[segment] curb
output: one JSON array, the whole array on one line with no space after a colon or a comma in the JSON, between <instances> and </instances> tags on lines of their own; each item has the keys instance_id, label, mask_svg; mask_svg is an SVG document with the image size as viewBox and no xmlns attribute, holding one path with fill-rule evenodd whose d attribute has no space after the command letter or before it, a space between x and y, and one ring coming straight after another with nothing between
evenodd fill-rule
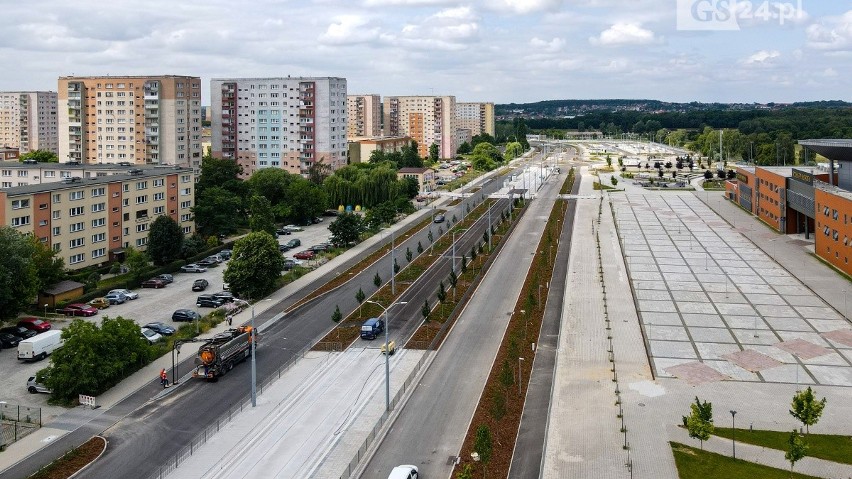
<instances>
[{"instance_id":1,"label":"curb","mask_svg":"<svg viewBox=\"0 0 852 479\"><path fill-rule=\"evenodd\" d=\"M93 464L105 453L109 443L103 436L97 435L92 438L100 438L103 442L103 449L94 459L74 473L67 479L72 479L78 476L90 466Z\"/></svg>"}]
</instances>

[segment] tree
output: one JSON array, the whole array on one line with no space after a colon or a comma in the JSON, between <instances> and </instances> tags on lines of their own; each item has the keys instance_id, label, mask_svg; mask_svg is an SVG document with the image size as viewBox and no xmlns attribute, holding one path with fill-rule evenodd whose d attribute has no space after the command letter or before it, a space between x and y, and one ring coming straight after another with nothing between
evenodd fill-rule
<instances>
[{"instance_id":1,"label":"tree","mask_svg":"<svg viewBox=\"0 0 852 479\"><path fill-rule=\"evenodd\" d=\"M280 254L278 242L272 236L265 232L253 232L234 242L232 258L223 274L223 281L229 284L232 291L239 296L257 300L264 297L274 289L284 267L284 257Z\"/></svg>"},{"instance_id":2,"label":"tree","mask_svg":"<svg viewBox=\"0 0 852 479\"><path fill-rule=\"evenodd\" d=\"M18 313L27 307L32 301L39 289L40 285L36 265L33 259L35 248L33 241L11 227L3 226L0 229L0 275L0 319L10 320L16 317Z\"/></svg>"},{"instance_id":3,"label":"tree","mask_svg":"<svg viewBox=\"0 0 852 479\"><path fill-rule=\"evenodd\" d=\"M401 180L403 187L402 185L401 193L409 200L410 200L416 197L420 194L420 187L419 183L417 179L412 177L406 177Z\"/></svg>"},{"instance_id":4,"label":"tree","mask_svg":"<svg viewBox=\"0 0 852 479\"><path fill-rule=\"evenodd\" d=\"M366 296L362 289L359 286L359 290L356 293L355 298L359 305L359 319L361 316L361 307L363 302L366 297Z\"/></svg>"},{"instance_id":5,"label":"tree","mask_svg":"<svg viewBox=\"0 0 852 479\"><path fill-rule=\"evenodd\" d=\"M421 243L422 242L418 241L417 250L418 255L422 253L423 252L423 248Z\"/></svg>"},{"instance_id":6,"label":"tree","mask_svg":"<svg viewBox=\"0 0 852 479\"><path fill-rule=\"evenodd\" d=\"M793 397L792 408L789 412L792 416L804 424L809 435L809 426L817 423L824 409L827 399L816 400L810 385L806 390L797 392Z\"/></svg>"},{"instance_id":7,"label":"tree","mask_svg":"<svg viewBox=\"0 0 852 479\"><path fill-rule=\"evenodd\" d=\"M66 277L64 262L59 252L52 249L46 243L42 243L34 234L30 239L33 249L32 258L35 268L38 284L37 289L42 290L62 280Z\"/></svg>"},{"instance_id":8,"label":"tree","mask_svg":"<svg viewBox=\"0 0 852 479\"><path fill-rule=\"evenodd\" d=\"M170 215L160 215L151 224L148 237L148 242L146 251L151 260L157 265L162 265L167 264L180 257L184 240L184 235L181 227Z\"/></svg>"},{"instance_id":9,"label":"tree","mask_svg":"<svg viewBox=\"0 0 852 479\"><path fill-rule=\"evenodd\" d=\"M58 156L51 151L47 150L40 149L38 150L34 150L24 154L20 155L19 160L21 162L30 161L34 160L40 163L58 163L59 161Z\"/></svg>"},{"instance_id":10,"label":"tree","mask_svg":"<svg viewBox=\"0 0 852 479\"><path fill-rule=\"evenodd\" d=\"M451 286L453 289L453 300L455 301L456 288L458 280L458 277L454 270L451 270L449 276L449 282Z\"/></svg>"},{"instance_id":11,"label":"tree","mask_svg":"<svg viewBox=\"0 0 852 479\"><path fill-rule=\"evenodd\" d=\"M255 172L246 182L253 193L265 197L273 207L280 204L286 203L288 199L287 190L295 177L286 171L278 168L263 168Z\"/></svg>"},{"instance_id":12,"label":"tree","mask_svg":"<svg viewBox=\"0 0 852 479\"><path fill-rule=\"evenodd\" d=\"M337 217L334 221L329 224L328 228L332 236L332 243L339 246L344 246L357 243L360 239L360 235L364 232L365 227L361 216L354 213L343 213Z\"/></svg>"},{"instance_id":13,"label":"tree","mask_svg":"<svg viewBox=\"0 0 852 479\"><path fill-rule=\"evenodd\" d=\"M243 206L241 198L222 187L212 186L206 188L200 193L196 192L196 204L192 209L199 234L206 236L214 236L220 234L231 234L235 232L240 223L240 219Z\"/></svg>"},{"instance_id":14,"label":"tree","mask_svg":"<svg viewBox=\"0 0 852 479\"><path fill-rule=\"evenodd\" d=\"M393 268L394 274L396 274L400 271L400 267L398 263L396 258L394 258L393 263Z\"/></svg>"},{"instance_id":15,"label":"tree","mask_svg":"<svg viewBox=\"0 0 852 479\"><path fill-rule=\"evenodd\" d=\"M342 314L340 310L339 305L336 305L335 309L331 317L331 320L335 323L339 323L342 319Z\"/></svg>"},{"instance_id":16,"label":"tree","mask_svg":"<svg viewBox=\"0 0 852 479\"><path fill-rule=\"evenodd\" d=\"M478 426L476 433L474 445L474 449L479 455L480 461L482 462L484 471L487 470L487 465L490 461L493 451L491 435L490 430L487 425L483 425ZM488 475L484 473L484 478Z\"/></svg>"},{"instance_id":17,"label":"tree","mask_svg":"<svg viewBox=\"0 0 852 479\"><path fill-rule=\"evenodd\" d=\"M608 167L612 167L612 159L610 154L607 154L606 158L606 162Z\"/></svg>"},{"instance_id":18,"label":"tree","mask_svg":"<svg viewBox=\"0 0 852 479\"><path fill-rule=\"evenodd\" d=\"M378 272L378 270L375 274L373 282L374 282L374 284L377 288L382 284L382 280Z\"/></svg>"},{"instance_id":19,"label":"tree","mask_svg":"<svg viewBox=\"0 0 852 479\"><path fill-rule=\"evenodd\" d=\"M791 479L793 476L793 472L794 464L806 456L808 450L808 446L800 435L793 429L788 440L788 449L785 453L785 458L791 463Z\"/></svg>"},{"instance_id":20,"label":"tree","mask_svg":"<svg viewBox=\"0 0 852 479\"><path fill-rule=\"evenodd\" d=\"M432 143L429 147L429 161L433 163L437 163L439 160L440 151L439 147L436 143Z\"/></svg>"},{"instance_id":21,"label":"tree","mask_svg":"<svg viewBox=\"0 0 852 479\"><path fill-rule=\"evenodd\" d=\"M461 269L464 274L467 270L467 258L464 254L461 259Z\"/></svg>"},{"instance_id":22,"label":"tree","mask_svg":"<svg viewBox=\"0 0 852 479\"><path fill-rule=\"evenodd\" d=\"M125 249L125 264L134 278L139 279L144 271L149 267L149 259L146 253L138 250L131 246L126 248Z\"/></svg>"},{"instance_id":23,"label":"tree","mask_svg":"<svg viewBox=\"0 0 852 479\"><path fill-rule=\"evenodd\" d=\"M274 236L275 230L275 220L270 202L265 196L253 195L249 201L249 225L252 231L257 232L265 232Z\"/></svg>"},{"instance_id":24,"label":"tree","mask_svg":"<svg viewBox=\"0 0 852 479\"><path fill-rule=\"evenodd\" d=\"M332 166L324 162L321 157L320 161L314 162L308 167L308 180L315 185L319 186L322 185L325 179L333 173Z\"/></svg>"},{"instance_id":25,"label":"tree","mask_svg":"<svg viewBox=\"0 0 852 479\"><path fill-rule=\"evenodd\" d=\"M503 156L505 160L509 161L515 159L523 154L523 148L520 142L509 142L506 146Z\"/></svg>"},{"instance_id":26,"label":"tree","mask_svg":"<svg viewBox=\"0 0 852 479\"><path fill-rule=\"evenodd\" d=\"M443 281L439 281L439 288L437 294L437 300L438 298L440 305L441 303L441 315L443 318L443 305L446 299L446 292L445 287Z\"/></svg>"},{"instance_id":27,"label":"tree","mask_svg":"<svg viewBox=\"0 0 852 479\"><path fill-rule=\"evenodd\" d=\"M499 421L504 417L506 412L506 408L507 396L498 392L492 392L491 397L492 401L490 413L494 420Z\"/></svg>"},{"instance_id":28,"label":"tree","mask_svg":"<svg viewBox=\"0 0 852 479\"><path fill-rule=\"evenodd\" d=\"M326 209L328 202L328 197L323 187L317 185L300 177L295 177L286 191L290 207L290 217L296 221L306 222L322 214Z\"/></svg>"},{"instance_id":29,"label":"tree","mask_svg":"<svg viewBox=\"0 0 852 479\"><path fill-rule=\"evenodd\" d=\"M461 155L470 154L472 151L472 147L469 142L464 142L458 147L457 152L457 154Z\"/></svg>"},{"instance_id":30,"label":"tree","mask_svg":"<svg viewBox=\"0 0 852 479\"><path fill-rule=\"evenodd\" d=\"M204 239L197 234L193 234L193 235L183 241L183 244L181 250L181 257L185 259L196 255L204 249L206 245Z\"/></svg>"},{"instance_id":31,"label":"tree","mask_svg":"<svg viewBox=\"0 0 852 479\"><path fill-rule=\"evenodd\" d=\"M510 387L514 385L514 371L513 371L508 358L504 358L499 375L499 380L504 389L504 391L508 396L508 391Z\"/></svg>"},{"instance_id":32,"label":"tree","mask_svg":"<svg viewBox=\"0 0 852 479\"><path fill-rule=\"evenodd\" d=\"M416 141L411 141L408 145L404 146L401 151L402 155L398 164L399 168L408 167L423 167L423 162L418 152L418 145Z\"/></svg>"},{"instance_id":33,"label":"tree","mask_svg":"<svg viewBox=\"0 0 852 479\"><path fill-rule=\"evenodd\" d=\"M368 210L365 217L366 226L370 229L376 231L384 224L394 224L396 216L396 209L391 202L384 202L373 207Z\"/></svg>"},{"instance_id":34,"label":"tree","mask_svg":"<svg viewBox=\"0 0 852 479\"><path fill-rule=\"evenodd\" d=\"M695 403L690 405L690 416L683 416L683 422L687 429L691 438L695 438L699 440L703 451L703 442L709 439L714 430L712 415L712 403L704 402L703 405L696 396Z\"/></svg>"},{"instance_id":35,"label":"tree","mask_svg":"<svg viewBox=\"0 0 852 479\"><path fill-rule=\"evenodd\" d=\"M242 172L242 167L235 161L228 159L219 159L208 155L202 158L201 169L201 173L195 186L196 201L209 188L221 188L235 195L239 198L245 197L248 187L239 177Z\"/></svg>"},{"instance_id":36,"label":"tree","mask_svg":"<svg viewBox=\"0 0 852 479\"><path fill-rule=\"evenodd\" d=\"M704 174L705 181L706 180L711 180L713 177L713 175L711 171L710 170L706 170Z\"/></svg>"},{"instance_id":37,"label":"tree","mask_svg":"<svg viewBox=\"0 0 852 479\"><path fill-rule=\"evenodd\" d=\"M430 319L431 309L428 302L428 299L426 299L425 298L423 307L421 309L421 313L424 319L424 321L428 323Z\"/></svg>"},{"instance_id":38,"label":"tree","mask_svg":"<svg viewBox=\"0 0 852 479\"><path fill-rule=\"evenodd\" d=\"M409 247L406 247L406 251L405 256L408 262L411 262L413 255L413 254Z\"/></svg>"},{"instance_id":39,"label":"tree","mask_svg":"<svg viewBox=\"0 0 852 479\"><path fill-rule=\"evenodd\" d=\"M618 180L614 175L612 176L611 177L611 183L614 187L615 186L618 184Z\"/></svg>"}]
</instances>

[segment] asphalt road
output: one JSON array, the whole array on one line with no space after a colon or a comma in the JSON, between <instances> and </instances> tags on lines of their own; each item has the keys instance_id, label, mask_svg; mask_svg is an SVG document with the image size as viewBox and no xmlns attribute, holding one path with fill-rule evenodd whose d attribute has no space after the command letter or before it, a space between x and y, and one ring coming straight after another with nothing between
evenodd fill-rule
<instances>
[{"instance_id":1,"label":"asphalt road","mask_svg":"<svg viewBox=\"0 0 852 479\"><path fill-rule=\"evenodd\" d=\"M360 476L367 478L385 477L392 468L401 464L415 464L424 478L448 478L453 470L453 459L458 455L470 421L480 396L533 256L531 252L538 243L553 202L567 174L566 170L556 178L547 181L502 249L440 350Z\"/></svg>"}]
</instances>

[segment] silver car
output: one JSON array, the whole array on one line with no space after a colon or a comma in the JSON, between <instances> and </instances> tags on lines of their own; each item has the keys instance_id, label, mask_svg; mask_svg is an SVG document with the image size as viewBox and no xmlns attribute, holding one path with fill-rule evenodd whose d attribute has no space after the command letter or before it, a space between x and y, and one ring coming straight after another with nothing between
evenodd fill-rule
<instances>
[{"instance_id":1,"label":"silver car","mask_svg":"<svg viewBox=\"0 0 852 479\"><path fill-rule=\"evenodd\" d=\"M202 273L207 271L207 269L206 268L194 263L192 264L188 264L184 266L180 267L183 272L187 272Z\"/></svg>"},{"instance_id":2,"label":"silver car","mask_svg":"<svg viewBox=\"0 0 852 479\"><path fill-rule=\"evenodd\" d=\"M139 294L135 292L130 291L126 289L117 289L109 291L108 295L115 293L120 293L125 295L128 299L133 300L137 299L139 298Z\"/></svg>"},{"instance_id":3,"label":"silver car","mask_svg":"<svg viewBox=\"0 0 852 479\"><path fill-rule=\"evenodd\" d=\"M48 388L42 384L37 382L35 376L31 376L27 381L27 388L28 392L32 394L41 393L52 393L52 390Z\"/></svg>"}]
</instances>

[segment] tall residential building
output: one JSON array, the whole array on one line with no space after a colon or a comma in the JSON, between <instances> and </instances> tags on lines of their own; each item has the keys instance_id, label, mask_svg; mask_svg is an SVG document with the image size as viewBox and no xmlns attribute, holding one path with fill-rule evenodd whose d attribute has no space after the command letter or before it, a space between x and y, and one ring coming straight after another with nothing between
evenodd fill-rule
<instances>
[{"instance_id":1,"label":"tall residential building","mask_svg":"<svg viewBox=\"0 0 852 479\"><path fill-rule=\"evenodd\" d=\"M123 259L124 247L146 248L151 223L160 215L169 215L180 224L185 235L191 235L194 230L193 205L195 177L191 169L151 167L130 169L125 174L91 177L69 176L58 182L21 186L0 190L0 224L9 226L24 234L31 234L60 254L69 269L78 269Z\"/></svg>"},{"instance_id":2,"label":"tall residential building","mask_svg":"<svg viewBox=\"0 0 852 479\"><path fill-rule=\"evenodd\" d=\"M347 85L345 77L280 77L274 78L211 79L212 135L211 142L213 156L237 161L243 168L243 177L249 177L256 169L280 168L294 174L307 175L310 167L317 163L323 163L335 170L346 165L347 149Z\"/></svg>"},{"instance_id":3,"label":"tall residential building","mask_svg":"<svg viewBox=\"0 0 852 479\"><path fill-rule=\"evenodd\" d=\"M374 94L366 95L350 95L347 97L348 119L347 135L349 139L360 137L378 137L382 135L381 118L381 100L380 95Z\"/></svg>"},{"instance_id":4,"label":"tall residential building","mask_svg":"<svg viewBox=\"0 0 852 479\"><path fill-rule=\"evenodd\" d=\"M77 162L90 164L130 162L134 164L169 165L200 169L201 157L201 84L199 76L155 76L59 77L59 162Z\"/></svg>"},{"instance_id":5,"label":"tall residential building","mask_svg":"<svg viewBox=\"0 0 852 479\"><path fill-rule=\"evenodd\" d=\"M57 97L57 92L0 92L0 147L6 146L19 149L19 153L23 154L36 150L47 150L58 154Z\"/></svg>"},{"instance_id":6,"label":"tall residential building","mask_svg":"<svg viewBox=\"0 0 852 479\"><path fill-rule=\"evenodd\" d=\"M457 150L456 137L456 104L454 96L391 96L384 99L384 134L388 136L408 136L418 143L418 149L421 157L428 156L429 147L433 144L437 144L439 148L439 157L444 158L454 158Z\"/></svg>"},{"instance_id":7,"label":"tall residential building","mask_svg":"<svg viewBox=\"0 0 852 479\"><path fill-rule=\"evenodd\" d=\"M471 136L475 136L486 133L493 137L495 133L494 103L456 102L456 108L457 128L462 129L470 130Z\"/></svg>"}]
</instances>

